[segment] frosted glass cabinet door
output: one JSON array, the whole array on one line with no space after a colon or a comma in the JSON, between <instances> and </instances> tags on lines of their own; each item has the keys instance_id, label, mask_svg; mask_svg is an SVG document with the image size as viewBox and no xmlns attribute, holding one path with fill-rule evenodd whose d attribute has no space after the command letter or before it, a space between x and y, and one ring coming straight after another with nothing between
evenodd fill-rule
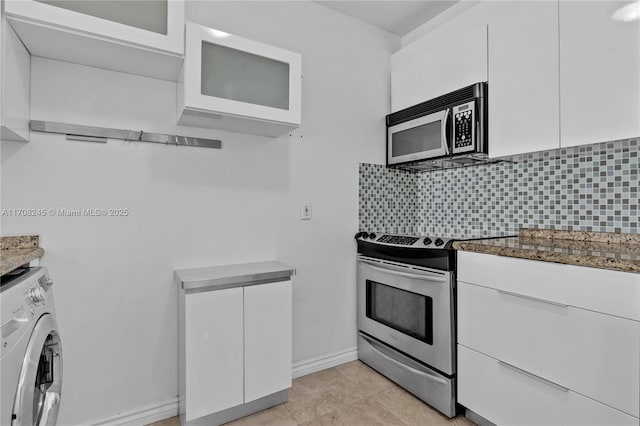
<instances>
[{"instance_id":1,"label":"frosted glass cabinet door","mask_svg":"<svg viewBox=\"0 0 640 426\"><path fill-rule=\"evenodd\" d=\"M183 0L5 0L5 13L21 39L33 55L173 81L177 80L184 53L184 25L185 5Z\"/></svg>"},{"instance_id":2,"label":"frosted glass cabinet door","mask_svg":"<svg viewBox=\"0 0 640 426\"><path fill-rule=\"evenodd\" d=\"M168 31L168 0L148 0L142 1L132 0L95 0L89 1L67 0L34 0L39 2L76 12L100 18L157 33L166 35Z\"/></svg>"},{"instance_id":3,"label":"frosted glass cabinet door","mask_svg":"<svg viewBox=\"0 0 640 426\"><path fill-rule=\"evenodd\" d=\"M183 125L214 128L272 136L278 136L299 125L301 120L301 55L296 53L191 23L187 23L186 34L185 60L178 84L178 123Z\"/></svg>"},{"instance_id":4,"label":"frosted glass cabinet door","mask_svg":"<svg viewBox=\"0 0 640 426\"><path fill-rule=\"evenodd\" d=\"M204 41L202 42L201 89L201 95L216 97L275 108L287 111L289 107L289 64L279 61Z\"/></svg>"},{"instance_id":5,"label":"frosted glass cabinet door","mask_svg":"<svg viewBox=\"0 0 640 426\"><path fill-rule=\"evenodd\" d=\"M616 14L622 7L629 6L633 7L636 2L626 1L573 1L561 0L559 7L560 60L561 146L566 147L636 137L640 136L640 20L636 19L626 22Z\"/></svg>"}]
</instances>

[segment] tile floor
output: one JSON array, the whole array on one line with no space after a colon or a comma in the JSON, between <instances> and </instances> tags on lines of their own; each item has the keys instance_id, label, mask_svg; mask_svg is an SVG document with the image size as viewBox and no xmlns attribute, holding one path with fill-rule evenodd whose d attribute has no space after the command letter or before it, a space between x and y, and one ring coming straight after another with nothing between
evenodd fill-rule
<instances>
[{"instance_id":1,"label":"tile floor","mask_svg":"<svg viewBox=\"0 0 640 426\"><path fill-rule=\"evenodd\" d=\"M454 419L447 418L359 361L352 362L295 379L289 394L289 402L227 424L229 426L291 426L304 425L317 426L321 425L370 426L378 425L469 426L474 425L465 418L460 416ZM177 416L154 424L149 426L180 426Z\"/></svg>"}]
</instances>

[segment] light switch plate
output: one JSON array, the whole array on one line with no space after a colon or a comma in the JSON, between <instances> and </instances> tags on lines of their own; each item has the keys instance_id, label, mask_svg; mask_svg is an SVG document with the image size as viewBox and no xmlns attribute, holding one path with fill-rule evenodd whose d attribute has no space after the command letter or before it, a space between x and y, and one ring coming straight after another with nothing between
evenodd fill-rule
<instances>
[{"instance_id":1,"label":"light switch plate","mask_svg":"<svg viewBox=\"0 0 640 426\"><path fill-rule=\"evenodd\" d=\"M301 205L300 216L301 220L310 220L312 217L312 203L310 202L302 202Z\"/></svg>"}]
</instances>

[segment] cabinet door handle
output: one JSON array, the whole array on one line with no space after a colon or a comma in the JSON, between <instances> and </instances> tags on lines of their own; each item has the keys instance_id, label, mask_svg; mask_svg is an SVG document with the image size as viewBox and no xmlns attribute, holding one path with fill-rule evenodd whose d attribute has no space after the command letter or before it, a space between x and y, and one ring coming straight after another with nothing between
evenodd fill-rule
<instances>
[{"instance_id":1,"label":"cabinet door handle","mask_svg":"<svg viewBox=\"0 0 640 426\"><path fill-rule=\"evenodd\" d=\"M567 393L569 389L561 386L553 382L549 381L534 374L528 372L503 361L498 361L498 364L503 367L507 368L513 371L521 374L535 380L543 383L554 388Z\"/></svg>"},{"instance_id":2,"label":"cabinet door handle","mask_svg":"<svg viewBox=\"0 0 640 426\"><path fill-rule=\"evenodd\" d=\"M503 294L515 297L531 300L551 305L566 308L570 305L551 301L534 297L511 292L502 290L497 290L497 292Z\"/></svg>"}]
</instances>

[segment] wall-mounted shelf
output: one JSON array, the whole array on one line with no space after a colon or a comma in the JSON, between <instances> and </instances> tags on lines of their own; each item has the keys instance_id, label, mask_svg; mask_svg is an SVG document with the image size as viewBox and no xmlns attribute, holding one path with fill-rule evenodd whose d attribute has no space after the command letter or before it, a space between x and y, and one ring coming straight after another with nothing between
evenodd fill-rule
<instances>
[{"instance_id":1,"label":"wall-mounted shelf","mask_svg":"<svg viewBox=\"0 0 640 426\"><path fill-rule=\"evenodd\" d=\"M64 123L30 120L30 127L31 131L50 133L63 134L67 135L67 139L91 142L99 142L106 143L107 139L120 139L125 141L158 143L168 145L177 145L220 149L222 144L221 140L216 140L184 136L156 133L151 133L142 131L128 130L79 125Z\"/></svg>"}]
</instances>

